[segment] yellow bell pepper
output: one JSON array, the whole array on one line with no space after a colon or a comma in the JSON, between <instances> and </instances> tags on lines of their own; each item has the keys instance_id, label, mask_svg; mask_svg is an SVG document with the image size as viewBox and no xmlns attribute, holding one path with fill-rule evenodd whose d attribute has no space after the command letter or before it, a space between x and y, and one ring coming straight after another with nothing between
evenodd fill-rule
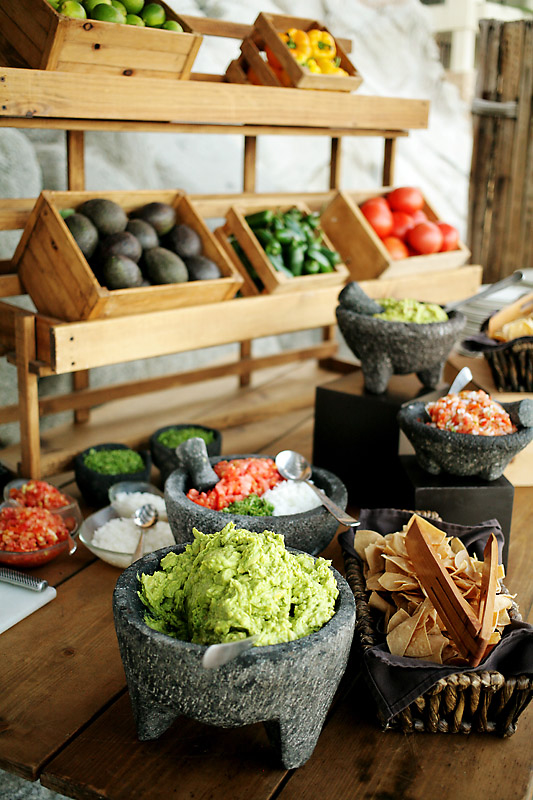
<instances>
[{"instance_id":1,"label":"yellow bell pepper","mask_svg":"<svg viewBox=\"0 0 533 800\"><path fill-rule=\"evenodd\" d=\"M328 58L323 58L325 57L316 59L316 63L318 64L321 74L343 75L345 76L349 74L335 62L337 61Z\"/></svg>"},{"instance_id":2,"label":"yellow bell pepper","mask_svg":"<svg viewBox=\"0 0 533 800\"><path fill-rule=\"evenodd\" d=\"M321 70L319 66L314 58L309 58L311 59L308 59L305 65L309 70L311 73L320 74Z\"/></svg>"},{"instance_id":3,"label":"yellow bell pepper","mask_svg":"<svg viewBox=\"0 0 533 800\"><path fill-rule=\"evenodd\" d=\"M305 31L294 28L290 28L287 32L288 39L286 43L291 52L291 54L299 64L305 64L311 55L311 46L308 35Z\"/></svg>"},{"instance_id":4,"label":"yellow bell pepper","mask_svg":"<svg viewBox=\"0 0 533 800\"><path fill-rule=\"evenodd\" d=\"M323 57L334 58L336 54L336 44L331 34L326 31L315 29L313 29L307 32L311 47L311 56L316 59Z\"/></svg>"}]
</instances>

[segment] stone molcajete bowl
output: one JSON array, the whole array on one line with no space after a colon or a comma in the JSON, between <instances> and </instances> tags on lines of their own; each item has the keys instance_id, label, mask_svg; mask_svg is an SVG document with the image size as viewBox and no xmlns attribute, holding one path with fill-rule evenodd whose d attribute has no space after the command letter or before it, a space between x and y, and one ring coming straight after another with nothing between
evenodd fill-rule
<instances>
[{"instance_id":1,"label":"stone molcajete bowl","mask_svg":"<svg viewBox=\"0 0 533 800\"><path fill-rule=\"evenodd\" d=\"M193 526L206 534L219 532L228 522L234 522L236 527L256 531L269 530L283 535L286 547L293 547L313 555L320 553L330 542L336 533L339 522L322 506L302 513L279 516L254 516L235 514L209 509L195 503L187 498L186 494L191 487L188 470L176 469L168 478L165 484L165 499L170 527L177 543L186 542L191 539ZM324 469L312 466L312 480L321 489L339 506L345 511L348 501L346 486L332 473ZM212 466L222 460L269 457L268 456L248 455L230 455L208 458Z\"/></svg>"},{"instance_id":2,"label":"stone molcajete bowl","mask_svg":"<svg viewBox=\"0 0 533 800\"><path fill-rule=\"evenodd\" d=\"M161 558L168 552L183 552L185 545L177 545L147 555L124 571L117 582L113 597L113 610L118 642L126 676L139 739L144 741L159 738L179 716L184 715L203 723L225 728L239 727L258 722L264 722L267 733L287 769L301 766L312 754L335 692L346 667L354 630L355 618L354 597L347 583L337 571L333 570L339 590L334 616L317 632L289 643L252 648L218 669L206 669L201 665L206 646L182 641L153 630L144 623L145 608L138 596L138 573L152 574L159 569Z\"/></svg>"},{"instance_id":3,"label":"stone molcajete bowl","mask_svg":"<svg viewBox=\"0 0 533 800\"><path fill-rule=\"evenodd\" d=\"M509 414L518 430L514 433L497 436L488 436L458 433L429 426L430 418L422 401L415 401L401 408L397 417L400 429L404 432L414 448L417 460L421 468L432 474L439 474L443 472L458 476L477 476L488 481L495 480L501 476L510 461L533 440L533 400L526 399L517 402L500 404Z\"/></svg>"},{"instance_id":4,"label":"stone molcajete bowl","mask_svg":"<svg viewBox=\"0 0 533 800\"><path fill-rule=\"evenodd\" d=\"M364 377L365 389L374 394L380 394L386 391L390 379L393 374L404 374L415 373L425 388L432 389L438 385L447 356L460 336L467 319L458 311L449 311L447 321L421 324L390 321L372 317L373 313L379 313L382 309L378 302L371 299L354 283L349 283L340 294L336 315L340 330L348 346L360 361Z\"/></svg>"}]
</instances>

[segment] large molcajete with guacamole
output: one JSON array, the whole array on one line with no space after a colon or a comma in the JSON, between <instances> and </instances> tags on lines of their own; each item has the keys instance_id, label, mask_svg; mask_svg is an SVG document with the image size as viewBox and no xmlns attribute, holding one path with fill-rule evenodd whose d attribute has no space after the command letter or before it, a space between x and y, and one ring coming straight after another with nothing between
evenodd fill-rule
<instances>
[{"instance_id":1,"label":"large molcajete with guacamole","mask_svg":"<svg viewBox=\"0 0 533 800\"><path fill-rule=\"evenodd\" d=\"M373 394L380 394L386 391L390 379L393 374L404 374L415 373L425 388L432 389L438 385L446 359L466 324L466 318L460 312L452 311L442 320L433 321L429 315L419 314L414 322L409 314L404 321L398 321L397 317L387 313L383 316L378 316L384 310L379 303L368 298L361 300L360 288L351 283L340 294L336 315L340 330L348 346L360 361L364 376L365 388ZM417 301L401 301L412 305Z\"/></svg>"},{"instance_id":2,"label":"large molcajete with guacamole","mask_svg":"<svg viewBox=\"0 0 533 800\"><path fill-rule=\"evenodd\" d=\"M146 556L124 571L117 582L113 598L115 625L139 739L150 740L160 737L179 716L183 715L204 723L226 728L238 727L263 721L268 735L286 768L300 767L312 754L334 695L347 664L355 623L355 605L353 595L346 582L336 570L330 569L338 589L333 616L318 631L284 643L253 647L232 661L214 670L202 667L202 658L207 645L177 639L151 627L145 622L147 609L139 597L139 575L152 576L161 569L161 560L168 554L183 554L186 545L177 545Z\"/></svg>"}]
</instances>

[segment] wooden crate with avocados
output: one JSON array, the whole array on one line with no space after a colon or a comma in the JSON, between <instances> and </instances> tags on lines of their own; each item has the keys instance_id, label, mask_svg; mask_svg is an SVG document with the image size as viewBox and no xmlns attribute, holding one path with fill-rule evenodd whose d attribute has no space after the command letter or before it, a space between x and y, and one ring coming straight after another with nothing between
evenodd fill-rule
<instances>
[{"instance_id":1,"label":"wooden crate with avocados","mask_svg":"<svg viewBox=\"0 0 533 800\"><path fill-rule=\"evenodd\" d=\"M133 76L148 78L188 79L203 37L191 31L187 23L162 1L158 0L167 21L177 23L182 30L166 30L162 28L117 23L94 18L73 18L60 13L46 0L0 0L0 65L14 67L87 73L96 75ZM87 10L87 17L93 12Z\"/></svg>"},{"instance_id":2,"label":"wooden crate with avocados","mask_svg":"<svg viewBox=\"0 0 533 800\"><path fill-rule=\"evenodd\" d=\"M129 315L222 301L234 297L242 284L243 280L184 192L167 190L130 192L42 192L30 215L13 258L13 264L25 289L39 312L62 320L73 321Z\"/></svg>"}]
</instances>

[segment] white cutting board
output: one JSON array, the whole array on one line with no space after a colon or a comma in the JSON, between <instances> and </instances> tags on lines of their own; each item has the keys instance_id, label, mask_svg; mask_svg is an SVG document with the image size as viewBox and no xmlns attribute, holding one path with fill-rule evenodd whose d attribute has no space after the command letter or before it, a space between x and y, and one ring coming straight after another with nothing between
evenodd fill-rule
<instances>
[{"instance_id":1,"label":"white cutting board","mask_svg":"<svg viewBox=\"0 0 533 800\"><path fill-rule=\"evenodd\" d=\"M55 588L50 586L40 592L33 591L29 589L22 587L0 582L0 634L55 598L57 593Z\"/></svg>"}]
</instances>

